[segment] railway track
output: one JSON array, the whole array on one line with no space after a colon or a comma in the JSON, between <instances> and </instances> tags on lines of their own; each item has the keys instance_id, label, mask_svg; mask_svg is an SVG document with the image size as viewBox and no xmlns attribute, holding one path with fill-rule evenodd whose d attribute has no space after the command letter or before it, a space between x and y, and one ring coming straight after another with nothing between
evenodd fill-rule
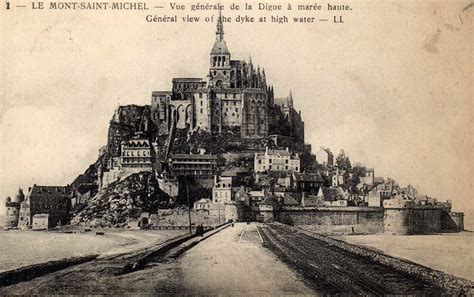
<instances>
[{"instance_id":1,"label":"railway track","mask_svg":"<svg viewBox=\"0 0 474 297\"><path fill-rule=\"evenodd\" d=\"M430 294L440 295L440 289L420 280L394 270L364 257L355 255L322 241L298 232L286 226L273 224L261 227L260 231L266 245L286 261L296 266L317 289L332 294L352 294L378 296L382 296L394 294Z\"/></svg>"}]
</instances>

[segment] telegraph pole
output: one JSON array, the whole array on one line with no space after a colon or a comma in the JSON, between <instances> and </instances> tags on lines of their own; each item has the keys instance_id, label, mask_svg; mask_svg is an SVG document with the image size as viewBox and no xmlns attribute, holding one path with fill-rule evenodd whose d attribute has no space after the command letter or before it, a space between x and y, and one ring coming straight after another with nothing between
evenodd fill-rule
<instances>
[{"instance_id":1,"label":"telegraph pole","mask_svg":"<svg viewBox=\"0 0 474 297\"><path fill-rule=\"evenodd\" d=\"M190 206L189 191L188 184L188 180L187 178L185 179L186 187L187 202L188 206L188 213L189 231L190 235L192 235L191 217L191 210Z\"/></svg>"}]
</instances>

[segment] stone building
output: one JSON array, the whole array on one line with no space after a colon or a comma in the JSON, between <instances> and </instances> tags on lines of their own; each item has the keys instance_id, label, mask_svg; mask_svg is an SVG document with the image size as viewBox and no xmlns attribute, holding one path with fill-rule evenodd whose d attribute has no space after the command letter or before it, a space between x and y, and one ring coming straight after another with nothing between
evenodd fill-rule
<instances>
[{"instance_id":1,"label":"stone building","mask_svg":"<svg viewBox=\"0 0 474 297\"><path fill-rule=\"evenodd\" d=\"M331 177L332 181L332 185L333 187L346 186L349 184L350 178L350 173L346 170L341 170L337 169L336 171L332 172Z\"/></svg>"},{"instance_id":2,"label":"stone building","mask_svg":"<svg viewBox=\"0 0 474 297\"><path fill-rule=\"evenodd\" d=\"M304 123L301 116L301 111L297 112L294 108L293 103L293 95L290 90L289 96L282 98L274 98L274 104L273 117L277 118L279 123L284 122L283 126L277 127L275 128L282 134L291 137L298 143L304 143Z\"/></svg>"},{"instance_id":3,"label":"stone building","mask_svg":"<svg viewBox=\"0 0 474 297\"><path fill-rule=\"evenodd\" d=\"M68 223L70 207L71 207L70 200L71 188L68 186L65 187L61 186L41 186L35 185L29 189L25 199L20 206L20 210L18 227L24 229L32 228L34 216L38 214L48 214L48 226L49 228Z\"/></svg>"},{"instance_id":4,"label":"stone building","mask_svg":"<svg viewBox=\"0 0 474 297\"><path fill-rule=\"evenodd\" d=\"M150 125L150 106L126 105L128 106L119 106L116 110L109 124L108 139L106 150L112 157L120 157L121 147L122 142L128 140L138 133L146 133L153 130L153 125Z\"/></svg>"},{"instance_id":5,"label":"stone building","mask_svg":"<svg viewBox=\"0 0 474 297\"><path fill-rule=\"evenodd\" d=\"M332 167L334 164L334 157L332 153L328 148L320 147L320 149L315 153L316 157L316 160L318 163L327 167Z\"/></svg>"},{"instance_id":6,"label":"stone building","mask_svg":"<svg viewBox=\"0 0 474 297\"><path fill-rule=\"evenodd\" d=\"M17 194L15 195L13 199L9 197L7 197L5 204L5 228L15 228L18 226L20 211L20 206L23 201L24 201L25 197L23 192L22 189L19 189Z\"/></svg>"},{"instance_id":7,"label":"stone building","mask_svg":"<svg viewBox=\"0 0 474 297\"><path fill-rule=\"evenodd\" d=\"M112 157L108 159L106 164L98 166L98 183L99 189L104 188L111 183L127 177L132 174L141 172L142 171L151 171L153 170L155 146L150 145L149 140L143 137L141 133L137 133L128 140L122 140L118 151L119 157Z\"/></svg>"},{"instance_id":8,"label":"stone building","mask_svg":"<svg viewBox=\"0 0 474 297\"><path fill-rule=\"evenodd\" d=\"M123 171L128 169L141 171L152 170L152 149L148 140L143 138L136 138L127 141L123 141L121 146L121 150L120 165Z\"/></svg>"},{"instance_id":9,"label":"stone building","mask_svg":"<svg viewBox=\"0 0 474 297\"><path fill-rule=\"evenodd\" d=\"M172 78L172 91L156 91L152 93L151 106L151 119L157 128L159 136L167 134L172 122L176 121L178 129L183 129L188 127L192 130L201 130L211 132L219 132L226 128L239 128L241 136L249 138L259 138L268 136L270 132L270 121L277 110L290 129L283 135L294 137L300 142L304 142L304 124L299 113L294 110L292 93L282 105L274 104L273 88L267 85L265 70L253 64L252 60L246 61L233 59L225 41L222 17L217 20L216 37L209 56L209 70L205 77L190 77Z\"/></svg>"},{"instance_id":10,"label":"stone building","mask_svg":"<svg viewBox=\"0 0 474 297\"><path fill-rule=\"evenodd\" d=\"M372 186L374 185L374 181L375 175L374 168L367 168L365 171L365 176L361 177L360 176L361 182L362 182L367 185Z\"/></svg>"},{"instance_id":11,"label":"stone building","mask_svg":"<svg viewBox=\"0 0 474 297\"><path fill-rule=\"evenodd\" d=\"M294 172L294 188L297 193L301 193L316 194L318 193L320 187L324 184L324 180L322 178L319 173L302 173Z\"/></svg>"},{"instance_id":12,"label":"stone building","mask_svg":"<svg viewBox=\"0 0 474 297\"><path fill-rule=\"evenodd\" d=\"M171 175L176 177L179 176L192 176L196 178L208 178L213 176L217 174L217 156L213 155L203 154L172 154L169 163Z\"/></svg>"},{"instance_id":13,"label":"stone building","mask_svg":"<svg viewBox=\"0 0 474 297\"><path fill-rule=\"evenodd\" d=\"M264 153L255 153L254 166L254 172L264 172L268 170L272 170L292 172L300 172L300 159L298 154L293 154L289 152L288 148L285 150L272 150L267 147Z\"/></svg>"},{"instance_id":14,"label":"stone building","mask_svg":"<svg viewBox=\"0 0 474 297\"><path fill-rule=\"evenodd\" d=\"M232 177L221 177L215 176L214 179L214 185L212 189L212 202L217 203L227 203L231 201L233 197L232 196L233 192L232 191Z\"/></svg>"}]
</instances>

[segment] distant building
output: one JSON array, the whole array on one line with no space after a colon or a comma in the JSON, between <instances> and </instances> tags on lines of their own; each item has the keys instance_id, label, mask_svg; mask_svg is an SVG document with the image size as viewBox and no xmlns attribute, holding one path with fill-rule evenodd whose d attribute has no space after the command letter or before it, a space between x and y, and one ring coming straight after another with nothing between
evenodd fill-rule
<instances>
[{"instance_id":1,"label":"distant building","mask_svg":"<svg viewBox=\"0 0 474 297\"><path fill-rule=\"evenodd\" d=\"M55 226L50 226L49 214L36 214L33 216L32 223L32 229L35 230L46 230L50 227L54 227Z\"/></svg>"},{"instance_id":2,"label":"distant building","mask_svg":"<svg viewBox=\"0 0 474 297\"><path fill-rule=\"evenodd\" d=\"M384 183L385 181L383 177L375 177L374 180L374 185L376 186Z\"/></svg>"},{"instance_id":3,"label":"distant building","mask_svg":"<svg viewBox=\"0 0 474 297\"><path fill-rule=\"evenodd\" d=\"M367 185L372 186L374 185L375 178L374 173L374 168L367 168L365 172L365 176L360 178L363 183Z\"/></svg>"},{"instance_id":4,"label":"distant building","mask_svg":"<svg viewBox=\"0 0 474 297\"><path fill-rule=\"evenodd\" d=\"M152 170L152 164L151 147L148 139L136 138L126 141L122 142L121 146L121 150L120 165L123 170L135 170L139 171Z\"/></svg>"},{"instance_id":5,"label":"distant building","mask_svg":"<svg viewBox=\"0 0 474 297\"><path fill-rule=\"evenodd\" d=\"M202 198L194 203L194 209L209 209L212 203L211 199L207 198Z\"/></svg>"},{"instance_id":6,"label":"distant building","mask_svg":"<svg viewBox=\"0 0 474 297\"><path fill-rule=\"evenodd\" d=\"M393 197L394 195L398 194L398 185L394 180L390 179L387 180L387 181L382 184L379 184L377 187L378 192L380 193L380 197L383 199L389 199Z\"/></svg>"},{"instance_id":7,"label":"distant building","mask_svg":"<svg viewBox=\"0 0 474 297\"><path fill-rule=\"evenodd\" d=\"M335 187L344 186L349 184L350 177L350 173L346 170L341 170L337 169L336 171L332 173L332 186Z\"/></svg>"},{"instance_id":8,"label":"distant building","mask_svg":"<svg viewBox=\"0 0 474 297\"><path fill-rule=\"evenodd\" d=\"M214 185L212 189L212 202L217 203L226 203L231 201L232 200L232 177L221 177L215 176L214 179Z\"/></svg>"},{"instance_id":9,"label":"distant building","mask_svg":"<svg viewBox=\"0 0 474 297\"><path fill-rule=\"evenodd\" d=\"M22 189L19 189L17 194L16 194L12 200L10 197L7 197L5 204L6 209L5 216L5 228L15 228L18 226L20 211L20 206L23 201L24 201L25 197L23 193Z\"/></svg>"},{"instance_id":10,"label":"distant building","mask_svg":"<svg viewBox=\"0 0 474 297\"><path fill-rule=\"evenodd\" d=\"M33 221L33 217L38 214L48 214L48 226L49 228L65 224L67 223L69 218L71 187L55 186L41 186L35 185L29 189L26 198L21 204L20 210L19 227L24 229L32 227Z\"/></svg>"},{"instance_id":11,"label":"distant building","mask_svg":"<svg viewBox=\"0 0 474 297\"><path fill-rule=\"evenodd\" d=\"M324 181L321 176L317 173L302 173L294 172L294 177L295 191L299 193L305 192L307 193L316 194L321 186L323 185Z\"/></svg>"},{"instance_id":12,"label":"distant building","mask_svg":"<svg viewBox=\"0 0 474 297\"><path fill-rule=\"evenodd\" d=\"M244 187L242 186L239 188L234 190L234 198L236 202L239 202L247 206L251 205L250 204L250 197L248 193L246 192Z\"/></svg>"},{"instance_id":13,"label":"distant building","mask_svg":"<svg viewBox=\"0 0 474 297\"><path fill-rule=\"evenodd\" d=\"M329 188L321 187L318 192L317 197L322 198L323 200L323 205L326 206L347 206L347 196L343 189L339 187L331 187Z\"/></svg>"},{"instance_id":14,"label":"distant building","mask_svg":"<svg viewBox=\"0 0 474 297\"><path fill-rule=\"evenodd\" d=\"M315 153L316 157L316 160L318 163L327 167L332 167L334 164L334 157L332 152L328 148L320 147L320 149Z\"/></svg>"},{"instance_id":15,"label":"distant building","mask_svg":"<svg viewBox=\"0 0 474 297\"><path fill-rule=\"evenodd\" d=\"M277 200L273 195L267 195L267 196L264 200L259 203L258 209L259 211L257 215L257 220L260 221L265 222L269 222L273 221L276 217L276 211L280 209L280 205Z\"/></svg>"},{"instance_id":16,"label":"distant building","mask_svg":"<svg viewBox=\"0 0 474 297\"><path fill-rule=\"evenodd\" d=\"M122 140L119 150L119 156L109 158L106 164L100 164L98 167L98 183L99 189L105 188L108 185L113 182L123 179L132 174L144 171L149 171L153 170L153 149L148 139L141 137L142 133L136 133L129 141Z\"/></svg>"},{"instance_id":17,"label":"distant building","mask_svg":"<svg viewBox=\"0 0 474 297\"><path fill-rule=\"evenodd\" d=\"M368 207L382 207L383 200L380 194L380 192L375 189L371 190L373 191L370 191L367 200L368 198L367 204L368 202Z\"/></svg>"},{"instance_id":18,"label":"distant building","mask_svg":"<svg viewBox=\"0 0 474 297\"><path fill-rule=\"evenodd\" d=\"M291 172L295 171L298 172L300 171L300 159L298 154L291 154L288 149L284 150L272 150L267 147L264 153L255 153L254 166L254 172L264 172L268 170L284 171Z\"/></svg>"},{"instance_id":19,"label":"distant building","mask_svg":"<svg viewBox=\"0 0 474 297\"><path fill-rule=\"evenodd\" d=\"M192 176L198 178L202 178L211 177L217 174L217 156L213 155L201 154L175 154L171 156L169 164L171 175L176 177L179 176Z\"/></svg>"}]
</instances>

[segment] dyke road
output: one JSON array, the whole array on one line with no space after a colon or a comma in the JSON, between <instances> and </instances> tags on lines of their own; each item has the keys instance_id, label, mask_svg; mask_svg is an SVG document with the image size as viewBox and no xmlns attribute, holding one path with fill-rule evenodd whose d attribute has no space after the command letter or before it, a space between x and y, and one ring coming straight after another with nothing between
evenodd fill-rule
<instances>
[{"instance_id":1,"label":"dyke road","mask_svg":"<svg viewBox=\"0 0 474 297\"><path fill-rule=\"evenodd\" d=\"M125 294L210 294L214 295L249 294L268 295L309 294L344 294L385 295L390 294L429 295L443 293L436 285L428 283L368 259L343 250L319 239L302 234L293 228L279 224L255 224L238 223L212 235L205 235L205 239L196 237L147 262L145 266L133 272L123 270L124 265L133 263L133 256L103 258L54 272L28 281L5 287L0 287L0 295L19 294L25 295L36 294L106 294L110 295Z\"/></svg>"}]
</instances>

